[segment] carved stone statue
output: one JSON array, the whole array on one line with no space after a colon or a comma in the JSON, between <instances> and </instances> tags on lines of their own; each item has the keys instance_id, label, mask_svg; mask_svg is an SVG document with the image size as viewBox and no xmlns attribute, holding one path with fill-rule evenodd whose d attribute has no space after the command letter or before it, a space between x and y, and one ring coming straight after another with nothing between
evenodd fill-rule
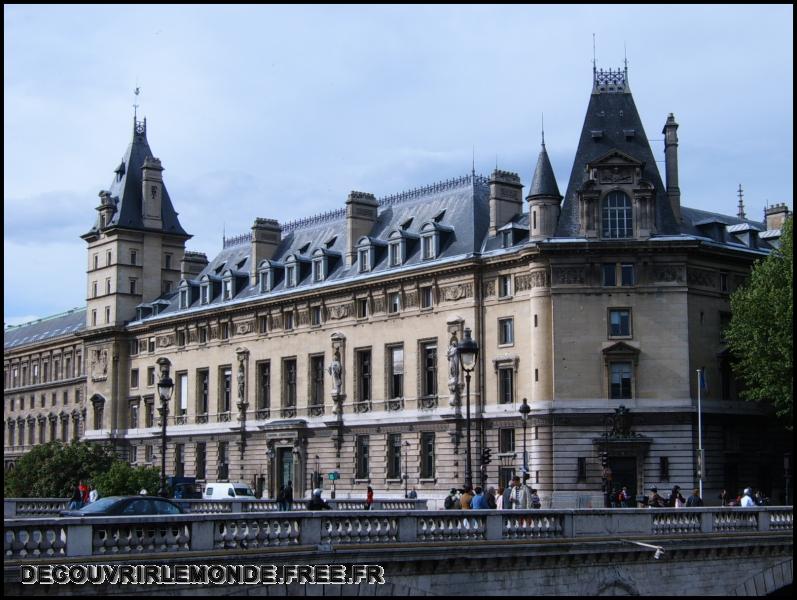
<instances>
[{"instance_id":1,"label":"carved stone statue","mask_svg":"<svg viewBox=\"0 0 797 600\"><path fill-rule=\"evenodd\" d=\"M328 369L329 374L332 376L333 380L332 395L334 399L341 394L342 386L342 368L339 350L336 349L332 362Z\"/></svg>"},{"instance_id":2,"label":"carved stone statue","mask_svg":"<svg viewBox=\"0 0 797 600\"><path fill-rule=\"evenodd\" d=\"M239 360L238 372L237 376L238 390L238 394L239 400L243 401L245 392L245 375L244 362Z\"/></svg>"},{"instance_id":3,"label":"carved stone statue","mask_svg":"<svg viewBox=\"0 0 797 600\"><path fill-rule=\"evenodd\" d=\"M456 334L452 334L447 354L449 365L449 376L448 385L450 393L449 404L453 406L458 405L460 364L458 350L458 344Z\"/></svg>"}]
</instances>

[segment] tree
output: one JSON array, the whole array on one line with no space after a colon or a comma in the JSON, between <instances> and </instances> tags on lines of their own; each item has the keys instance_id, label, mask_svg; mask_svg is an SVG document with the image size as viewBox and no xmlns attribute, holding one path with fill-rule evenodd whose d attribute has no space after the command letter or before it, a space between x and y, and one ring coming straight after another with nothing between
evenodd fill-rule
<instances>
[{"instance_id":1,"label":"tree","mask_svg":"<svg viewBox=\"0 0 797 600\"><path fill-rule=\"evenodd\" d=\"M109 446L80 441L64 444L58 440L44 444L35 446L18 461L14 469L6 473L4 481L4 497L69 497L80 480L90 480L100 473L107 471L117 458Z\"/></svg>"},{"instance_id":2,"label":"tree","mask_svg":"<svg viewBox=\"0 0 797 600\"><path fill-rule=\"evenodd\" d=\"M117 461L105 472L97 475L93 481L101 497L120 495L131 495L138 494L142 489L146 489L152 495L159 488L160 470L152 467L133 467L124 461Z\"/></svg>"},{"instance_id":3,"label":"tree","mask_svg":"<svg viewBox=\"0 0 797 600\"><path fill-rule=\"evenodd\" d=\"M771 402L789 430L793 429L793 343L792 324L793 302L793 272L792 219L788 219L782 229L780 248L771 252L769 256L755 265L749 281L731 296L732 319L725 333L731 351L734 368L744 383L744 390L740 393L745 400Z\"/></svg>"}]
</instances>

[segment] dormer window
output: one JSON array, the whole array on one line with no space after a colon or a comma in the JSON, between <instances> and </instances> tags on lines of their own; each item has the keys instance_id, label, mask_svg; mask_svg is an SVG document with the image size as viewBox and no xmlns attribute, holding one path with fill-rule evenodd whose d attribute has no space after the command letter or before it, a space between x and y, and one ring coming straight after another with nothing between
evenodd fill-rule
<instances>
[{"instance_id":1,"label":"dormer window","mask_svg":"<svg viewBox=\"0 0 797 600\"><path fill-rule=\"evenodd\" d=\"M610 239L629 238L633 236L632 204L630 198L624 193L620 191L612 191L602 200L602 237Z\"/></svg>"},{"instance_id":2,"label":"dormer window","mask_svg":"<svg viewBox=\"0 0 797 600\"><path fill-rule=\"evenodd\" d=\"M325 276L324 262L325 262L324 258L317 258L313 260L312 270L314 282L320 282L324 280Z\"/></svg>"},{"instance_id":3,"label":"dormer window","mask_svg":"<svg viewBox=\"0 0 797 600\"><path fill-rule=\"evenodd\" d=\"M427 260L436 258L437 238L436 232L422 236L422 260Z\"/></svg>"},{"instance_id":4,"label":"dormer window","mask_svg":"<svg viewBox=\"0 0 797 600\"><path fill-rule=\"evenodd\" d=\"M232 297L233 284L231 275L228 271L228 273L223 280L222 284L223 296L223 300L230 300Z\"/></svg>"},{"instance_id":5,"label":"dormer window","mask_svg":"<svg viewBox=\"0 0 797 600\"><path fill-rule=\"evenodd\" d=\"M512 244L512 230L506 230L501 232L501 238L502 248L509 248Z\"/></svg>"},{"instance_id":6,"label":"dormer window","mask_svg":"<svg viewBox=\"0 0 797 600\"><path fill-rule=\"evenodd\" d=\"M391 267L398 266L402 264L402 253L401 242L397 241L395 242L391 242L389 246L389 253L390 265Z\"/></svg>"},{"instance_id":7,"label":"dormer window","mask_svg":"<svg viewBox=\"0 0 797 600\"><path fill-rule=\"evenodd\" d=\"M208 277L206 276L202 278L200 286L200 300L201 304L209 304L212 296L211 289L211 283Z\"/></svg>"},{"instance_id":8,"label":"dormer window","mask_svg":"<svg viewBox=\"0 0 797 600\"><path fill-rule=\"evenodd\" d=\"M359 272L368 272L370 269L370 248L363 248L358 251L358 256Z\"/></svg>"},{"instance_id":9,"label":"dormer window","mask_svg":"<svg viewBox=\"0 0 797 600\"><path fill-rule=\"evenodd\" d=\"M285 267L285 287L291 288L296 286L296 265L290 265Z\"/></svg>"},{"instance_id":10,"label":"dormer window","mask_svg":"<svg viewBox=\"0 0 797 600\"><path fill-rule=\"evenodd\" d=\"M270 292L273 288L275 283L275 268L271 261L265 260L260 263L258 272L259 280L259 289L260 293Z\"/></svg>"},{"instance_id":11,"label":"dormer window","mask_svg":"<svg viewBox=\"0 0 797 600\"><path fill-rule=\"evenodd\" d=\"M186 285L181 286L179 293L179 305L180 309L188 308L189 304L189 292L188 288L186 283Z\"/></svg>"}]
</instances>

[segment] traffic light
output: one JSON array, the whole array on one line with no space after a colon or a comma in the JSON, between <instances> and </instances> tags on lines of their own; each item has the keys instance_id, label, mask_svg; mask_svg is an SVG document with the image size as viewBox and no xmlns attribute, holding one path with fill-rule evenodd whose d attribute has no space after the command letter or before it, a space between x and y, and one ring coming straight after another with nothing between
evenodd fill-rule
<instances>
[{"instance_id":1,"label":"traffic light","mask_svg":"<svg viewBox=\"0 0 797 600\"><path fill-rule=\"evenodd\" d=\"M484 448L482 452L482 463L483 465L487 465L491 463L491 449L489 448Z\"/></svg>"}]
</instances>

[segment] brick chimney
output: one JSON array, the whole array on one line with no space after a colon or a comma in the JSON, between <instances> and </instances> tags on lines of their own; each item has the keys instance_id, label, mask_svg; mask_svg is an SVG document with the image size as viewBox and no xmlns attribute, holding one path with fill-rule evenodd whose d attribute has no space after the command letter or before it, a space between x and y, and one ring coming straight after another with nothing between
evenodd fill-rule
<instances>
[{"instance_id":1,"label":"brick chimney","mask_svg":"<svg viewBox=\"0 0 797 600\"><path fill-rule=\"evenodd\" d=\"M666 181L666 192L675 218L678 223L682 222L680 203L680 195L678 171L678 138L677 134L678 124L675 120L673 113L670 113L662 131L665 137L665 159Z\"/></svg>"},{"instance_id":2,"label":"brick chimney","mask_svg":"<svg viewBox=\"0 0 797 600\"><path fill-rule=\"evenodd\" d=\"M497 169L493 171L489 183L490 188L489 207L490 213L489 236L495 236L498 229L510 221L513 217L522 212L522 186L518 174Z\"/></svg>"},{"instance_id":3,"label":"brick chimney","mask_svg":"<svg viewBox=\"0 0 797 600\"><path fill-rule=\"evenodd\" d=\"M250 271L251 277L251 281L256 281L259 264L264 260L273 258L281 240L281 227L277 221L272 219L256 218L252 227Z\"/></svg>"},{"instance_id":4,"label":"brick chimney","mask_svg":"<svg viewBox=\"0 0 797 600\"><path fill-rule=\"evenodd\" d=\"M765 208L765 215L766 229L769 230L780 229L784 223L791 215L791 213L788 207L785 203L781 203Z\"/></svg>"},{"instance_id":5,"label":"brick chimney","mask_svg":"<svg viewBox=\"0 0 797 600\"><path fill-rule=\"evenodd\" d=\"M161 209L163 189L163 183L162 174L163 168L160 160L151 156L145 158L142 168L142 219L145 227L155 229L162 229L162 216Z\"/></svg>"},{"instance_id":6,"label":"brick chimney","mask_svg":"<svg viewBox=\"0 0 797 600\"><path fill-rule=\"evenodd\" d=\"M350 266L355 262L357 241L363 236L370 234L377 219L377 212L378 204L373 194L355 191L349 193L346 205L347 239L346 266Z\"/></svg>"},{"instance_id":7,"label":"brick chimney","mask_svg":"<svg viewBox=\"0 0 797 600\"><path fill-rule=\"evenodd\" d=\"M208 260L205 253L186 251L183 258L180 263L181 279L191 280L196 278L208 264Z\"/></svg>"}]
</instances>

